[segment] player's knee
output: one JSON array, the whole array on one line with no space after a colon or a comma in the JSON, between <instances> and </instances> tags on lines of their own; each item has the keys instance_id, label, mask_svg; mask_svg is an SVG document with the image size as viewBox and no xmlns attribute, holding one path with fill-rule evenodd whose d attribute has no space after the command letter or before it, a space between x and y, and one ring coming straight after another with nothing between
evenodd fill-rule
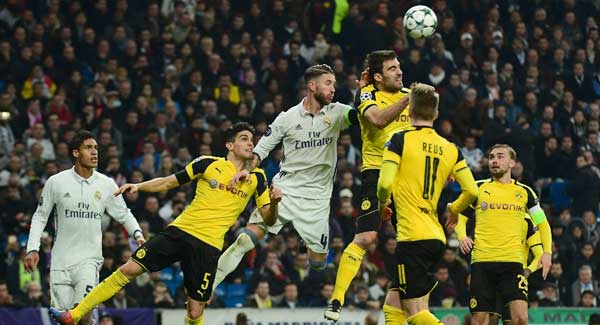
<instances>
[{"instance_id":1,"label":"player's knee","mask_svg":"<svg viewBox=\"0 0 600 325\"><path fill-rule=\"evenodd\" d=\"M130 260L123 265L119 268L120 271L127 279L132 280L144 272L144 269L138 264L130 259Z\"/></svg>"},{"instance_id":2,"label":"player's knee","mask_svg":"<svg viewBox=\"0 0 600 325\"><path fill-rule=\"evenodd\" d=\"M369 232L364 232L357 234L354 240L354 243L363 249L367 249L369 245L370 245L376 241L377 237L377 232L373 231L367 231Z\"/></svg>"},{"instance_id":3,"label":"player's knee","mask_svg":"<svg viewBox=\"0 0 600 325\"><path fill-rule=\"evenodd\" d=\"M513 314L511 312L511 324L516 325L520 325L527 324L528 320L528 317L527 312L520 312Z\"/></svg>"},{"instance_id":4,"label":"player's knee","mask_svg":"<svg viewBox=\"0 0 600 325\"><path fill-rule=\"evenodd\" d=\"M256 246L258 242L258 238L256 234L254 232L247 229L243 229L245 230L238 236L237 240L240 245L244 246L248 246L250 245L255 247Z\"/></svg>"},{"instance_id":5,"label":"player's knee","mask_svg":"<svg viewBox=\"0 0 600 325\"><path fill-rule=\"evenodd\" d=\"M188 303L187 314L187 315L191 320L195 320L201 317L202 317L204 309L204 304L199 304L192 306L191 307Z\"/></svg>"},{"instance_id":6,"label":"player's knee","mask_svg":"<svg viewBox=\"0 0 600 325\"><path fill-rule=\"evenodd\" d=\"M326 267L326 261L322 260L316 260L310 259L309 262L309 264L312 270L319 271L321 271L325 269Z\"/></svg>"}]
</instances>

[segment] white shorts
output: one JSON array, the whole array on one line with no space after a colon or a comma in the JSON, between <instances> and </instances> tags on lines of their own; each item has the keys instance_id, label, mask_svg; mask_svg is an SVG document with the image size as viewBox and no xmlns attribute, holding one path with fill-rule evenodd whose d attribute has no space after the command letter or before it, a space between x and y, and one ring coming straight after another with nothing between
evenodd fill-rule
<instances>
[{"instance_id":1,"label":"white shorts","mask_svg":"<svg viewBox=\"0 0 600 325\"><path fill-rule=\"evenodd\" d=\"M293 226L310 250L314 252L323 254L328 252L330 199L309 199L300 197L284 195L278 206L278 217L276 223L270 227L266 226L260 213L255 209L251 215L249 223L258 225L270 233L277 234L285 224L291 222Z\"/></svg>"},{"instance_id":2,"label":"white shorts","mask_svg":"<svg viewBox=\"0 0 600 325\"><path fill-rule=\"evenodd\" d=\"M50 270L50 277L51 306L63 310L71 309L84 298L84 296L99 284L99 266L94 263L86 263L68 270Z\"/></svg>"}]
</instances>

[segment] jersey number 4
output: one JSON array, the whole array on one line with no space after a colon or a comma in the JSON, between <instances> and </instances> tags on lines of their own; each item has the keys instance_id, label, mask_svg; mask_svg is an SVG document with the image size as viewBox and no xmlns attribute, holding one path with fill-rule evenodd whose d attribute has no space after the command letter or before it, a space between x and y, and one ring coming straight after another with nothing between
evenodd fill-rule
<instances>
[{"instance_id":1,"label":"jersey number 4","mask_svg":"<svg viewBox=\"0 0 600 325\"><path fill-rule=\"evenodd\" d=\"M422 198L428 200L434 198L435 184L439 162L439 158L433 158L427 155L425 161L424 184Z\"/></svg>"}]
</instances>

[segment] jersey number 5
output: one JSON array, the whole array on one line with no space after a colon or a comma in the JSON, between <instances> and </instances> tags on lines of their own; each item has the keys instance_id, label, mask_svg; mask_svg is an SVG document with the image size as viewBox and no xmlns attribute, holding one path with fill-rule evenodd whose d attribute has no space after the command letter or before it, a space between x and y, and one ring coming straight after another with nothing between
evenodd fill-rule
<instances>
[{"instance_id":1,"label":"jersey number 5","mask_svg":"<svg viewBox=\"0 0 600 325\"><path fill-rule=\"evenodd\" d=\"M422 196L425 199L432 199L434 195L435 187L435 183L437 175L437 172L439 164L439 158L433 158L429 156L426 156L425 164L424 183L424 188Z\"/></svg>"}]
</instances>

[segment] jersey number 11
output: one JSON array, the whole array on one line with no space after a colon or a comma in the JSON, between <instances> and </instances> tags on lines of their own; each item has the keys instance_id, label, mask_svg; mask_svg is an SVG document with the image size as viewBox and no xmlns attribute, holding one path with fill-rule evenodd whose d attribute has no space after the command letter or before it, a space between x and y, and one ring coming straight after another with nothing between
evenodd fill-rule
<instances>
[{"instance_id":1,"label":"jersey number 11","mask_svg":"<svg viewBox=\"0 0 600 325\"><path fill-rule=\"evenodd\" d=\"M425 161L424 186L423 194L422 195L423 199L427 199L428 200L434 198L435 184L437 174L437 170L439 165L439 158L433 158L429 156L425 156ZM432 162L433 159L433 164Z\"/></svg>"}]
</instances>

